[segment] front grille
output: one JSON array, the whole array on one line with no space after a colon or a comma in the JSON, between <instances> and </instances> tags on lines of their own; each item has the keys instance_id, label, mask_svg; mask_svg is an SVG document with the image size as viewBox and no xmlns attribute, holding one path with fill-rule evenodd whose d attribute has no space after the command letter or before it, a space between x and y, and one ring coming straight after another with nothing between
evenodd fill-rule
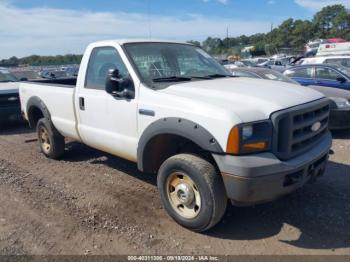
<instances>
[{"instance_id":1,"label":"front grille","mask_svg":"<svg viewBox=\"0 0 350 262\"><path fill-rule=\"evenodd\" d=\"M328 132L328 125L330 108L328 99L322 99L317 101L274 113L271 117L274 128L274 133L273 150L277 157L283 160L286 160L296 156L310 149ZM320 127L316 130L312 130L312 128L317 122Z\"/></svg>"},{"instance_id":2,"label":"front grille","mask_svg":"<svg viewBox=\"0 0 350 262\"><path fill-rule=\"evenodd\" d=\"M19 97L19 95L17 94L0 94L0 107L9 107L16 106L20 104Z\"/></svg>"}]
</instances>

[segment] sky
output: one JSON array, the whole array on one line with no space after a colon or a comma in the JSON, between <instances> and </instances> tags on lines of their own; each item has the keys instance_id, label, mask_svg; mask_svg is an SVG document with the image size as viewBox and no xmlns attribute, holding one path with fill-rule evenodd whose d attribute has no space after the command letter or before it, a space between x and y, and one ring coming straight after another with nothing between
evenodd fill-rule
<instances>
[{"instance_id":1,"label":"sky","mask_svg":"<svg viewBox=\"0 0 350 262\"><path fill-rule=\"evenodd\" d=\"M350 9L350 0L178 0L174 1L164 0L0 0L0 59L7 58L14 56L21 57L34 54L41 55L52 55L73 53L78 54L83 53L87 44L94 41L110 39L127 38L146 38L176 40L180 41L193 40L204 41L208 36L226 38L227 28L230 36L247 35L268 32L271 28L271 24L277 26L287 18L302 19L309 19L324 6L334 4L343 4Z\"/></svg>"}]
</instances>

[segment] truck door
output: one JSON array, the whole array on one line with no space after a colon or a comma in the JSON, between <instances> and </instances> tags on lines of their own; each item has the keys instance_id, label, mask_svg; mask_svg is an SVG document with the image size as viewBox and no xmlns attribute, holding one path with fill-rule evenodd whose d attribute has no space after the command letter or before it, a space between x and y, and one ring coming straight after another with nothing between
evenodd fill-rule
<instances>
[{"instance_id":1,"label":"truck door","mask_svg":"<svg viewBox=\"0 0 350 262\"><path fill-rule=\"evenodd\" d=\"M78 128L81 138L85 144L101 150L133 161L136 160L137 140L137 99L125 99L113 97L105 91L105 84L109 69L118 69L121 76L127 76L129 73L118 51L115 47L98 47L93 49L90 58L87 69L85 82L84 86L78 88L76 96L76 106L78 113Z\"/></svg>"}]
</instances>

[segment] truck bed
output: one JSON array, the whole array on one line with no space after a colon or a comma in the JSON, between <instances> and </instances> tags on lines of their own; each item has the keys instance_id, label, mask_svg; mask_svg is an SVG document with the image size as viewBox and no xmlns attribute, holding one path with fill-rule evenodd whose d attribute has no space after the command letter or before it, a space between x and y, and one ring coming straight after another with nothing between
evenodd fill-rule
<instances>
[{"instance_id":1,"label":"truck bed","mask_svg":"<svg viewBox=\"0 0 350 262\"><path fill-rule=\"evenodd\" d=\"M76 79L52 79L48 80L39 80L24 82L20 83L20 93L21 107L23 112L29 112L32 105L33 107L33 100L39 100L43 103L50 113L52 122L56 128L62 135L75 139L79 138L76 128L76 120L74 104L74 96ZM24 116L28 119L27 115Z\"/></svg>"}]
</instances>

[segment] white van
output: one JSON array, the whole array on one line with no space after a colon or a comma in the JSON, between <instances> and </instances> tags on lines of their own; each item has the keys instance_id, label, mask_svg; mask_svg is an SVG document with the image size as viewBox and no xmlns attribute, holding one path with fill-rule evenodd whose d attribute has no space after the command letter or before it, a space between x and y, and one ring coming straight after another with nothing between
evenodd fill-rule
<instances>
[{"instance_id":1,"label":"white van","mask_svg":"<svg viewBox=\"0 0 350 262\"><path fill-rule=\"evenodd\" d=\"M336 55L350 55L350 42L346 42L342 43L329 43L321 44L318 49L316 56Z\"/></svg>"},{"instance_id":2,"label":"white van","mask_svg":"<svg viewBox=\"0 0 350 262\"><path fill-rule=\"evenodd\" d=\"M301 64L337 64L350 68L350 55L339 55L335 56L320 56L309 58L304 58Z\"/></svg>"}]
</instances>

